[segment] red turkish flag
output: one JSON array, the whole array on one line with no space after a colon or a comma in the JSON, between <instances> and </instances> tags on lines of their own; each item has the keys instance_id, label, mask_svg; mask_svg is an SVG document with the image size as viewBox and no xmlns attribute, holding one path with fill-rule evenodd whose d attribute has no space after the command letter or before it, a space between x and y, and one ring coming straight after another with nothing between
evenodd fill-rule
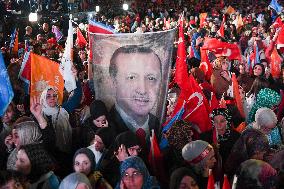
<instances>
[{"instance_id":1,"label":"red turkish flag","mask_svg":"<svg viewBox=\"0 0 284 189\"><path fill-rule=\"evenodd\" d=\"M79 28L77 28L77 33L76 46L80 47L81 48L86 46L87 44L87 42Z\"/></svg>"},{"instance_id":2,"label":"red turkish flag","mask_svg":"<svg viewBox=\"0 0 284 189\"><path fill-rule=\"evenodd\" d=\"M241 60L241 53L240 49L237 44L233 44L225 42L223 42L215 38L208 38L206 37L204 41L203 49L209 50L214 52L216 56L226 56L231 60Z\"/></svg>"},{"instance_id":3,"label":"red turkish flag","mask_svg":"<svg viewBox=\"0 0 284 189\"><path fill-rule=\"evenodd\" d=\"M271 69L271 73L274 79L275 78L279 78L281 71L281 64L283 60L278 53L276 49L277 48L274 48L271 55L270 59L271 59L270 65Z\"/></svg>"},{"instance_id":4,"label":"red turkish flag","mask_svg":"<svg viewBox=\"0 0 284 189\"><path fill-rule=\"evenodd\" d=\"M200 49L201 55L201 62L199 68L204 72L206 80L209 81L210 81L211 76L213 72L213 69L211 64L208 58L207 52L205 51L208 51L202 48Z\"/></svg>"}]
</instances>

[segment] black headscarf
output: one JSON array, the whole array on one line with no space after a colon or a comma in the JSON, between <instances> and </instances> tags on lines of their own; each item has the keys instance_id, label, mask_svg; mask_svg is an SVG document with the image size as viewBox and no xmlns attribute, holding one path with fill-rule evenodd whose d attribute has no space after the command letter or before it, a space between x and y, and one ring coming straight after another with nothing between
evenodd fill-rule
<instances>
[{"instance_id":1,"label":"black headscarf","mask_svg":"<svg viewBox=\"0 0 284 189\"><path fill-rule=\"evenodd\" d=\"M101 138L103 143L104 143L105 148L108 149L111 145L113 141L114 135L114 134L111 128L107 127L101 127L103 128L99 128L96 132L95 135L97 135Z\"/></svg>"},{"instance_id":2,"label":"black headscarf","mask_svg":"<svg viewBox=\"0 0 284 189\"><path fill-rule=\"evenodd\" d=\"M93 120L97 119L99 117L105 115L106 117L108 116L108 112L106 107L104 103L105 102L103 102L100 100L95 100L91 103L90 108L90 113Z\"/></svg>"},{"instance_id":3,"label":"black headscarf","mask_svg":"<svg viewBox=\"0 0 284 189\"><path fill-rule=\"evenodd\" d=\"M126 148L126 149L137 145L141 145L139 143L139 141L136 135L130 131L126 131L122 133L121 133L116 137L114 145L114 151L117 151L119 147L123 144Z\"/></svg>"},{"instance_id":4,"label":"black headscarf","mask_svg":"<svg viewBox=\"0 0 284 189\"><path fill-rule=\"evenodd\" d=\"M196 182L197 180L196 175L194 173L191 169L185 167L181 167L177 169L172 172L170 179L170 189L179 189L180 184L183 178L183 177L188 176L189 176L195 180Z\"/></svg>"}]
</instances>

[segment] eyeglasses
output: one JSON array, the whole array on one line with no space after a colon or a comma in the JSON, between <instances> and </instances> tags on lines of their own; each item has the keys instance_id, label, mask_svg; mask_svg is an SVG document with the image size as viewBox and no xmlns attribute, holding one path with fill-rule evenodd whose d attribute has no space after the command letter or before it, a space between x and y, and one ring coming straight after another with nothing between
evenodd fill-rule
<instances>
[{"instance_id":1,"label":"eyeglasses","mask_svg":"<svg viewBox=\"0 0 284 189\"><path fill-rule=\"evenodd\" d=\"M131 147L127 149L132 152L135 151L139 152L138 153L142 151L142 150L139 146L138 148L136 147Z\"/></svg>"},{"instance_id":2,"label":"eyeglasses","mask_svg":"<svg viewBox=\"0 0 284 189\"><path fill-rule=\"evenodd\" d=\"M142 176L142 175L139 171L135 171L131 174L133 175L131 175L127 173L124 174L123 177L124 180L130 180L132 178L136 179Z\"/></svg>"},{"instance_id":3,"label":"eyeglasses","mask_svg":"<svg viewBox=\"0 0 284 189\"><path fill-rule=\"evenodd\" d=\"M46 98L52 98L52 97L56 98L57 96L57 94L52 94L54 95L47 95Z\"/></svg>"}]
</instances>

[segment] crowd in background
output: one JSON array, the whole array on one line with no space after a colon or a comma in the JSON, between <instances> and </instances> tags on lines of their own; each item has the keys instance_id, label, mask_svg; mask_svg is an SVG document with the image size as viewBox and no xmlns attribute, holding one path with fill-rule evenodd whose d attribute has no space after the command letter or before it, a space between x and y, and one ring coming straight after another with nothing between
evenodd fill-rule
<instances>
[{"instance_id":1,"label":"crowd in background","mask_svg":"<svg viewBox=\"0 0 284 189\"><path fill-rule=\"evenodd\" d=\"M270 1L222 1L217 0L203 1L192 0L184 1L133 1L127 11L120 10L122 2L85 0L77 2L54 0L28 1L1 0L0 5L0 18L1 22L0 41L1 50L14 92L14 99L1 118L0 137L0 189L10 186L10 188L52 188L117 188L138 189L161 188L180 189L184 188L207 189L209 175L214 175L215 182L221 188L225 180L222 175L226 174L231 185L238 189L280 189L284 187L283 179L284 105L283 99L284 91L284 52L281 46L283 34L284 12L278 13L268 7ZM58 95L55 88L46 88L39 97L31 100L25 89L23 81L18 77L26 48L39 55L44 56L60 64L67 35L69 13L73 14L73 26L80 29L88 41L88 17L106 25L119 33L141 33L168 30L178 27L180 15L184 15L184 31L187 56L186 61L189 75L194 77L211 106L215 97L218 105L211 110L210 117L213 127L208 132L200 132L198 124L182 120L176 121L168 132L163 135L169 142L169 146L162 151L164 163L158 170L150 165L148 158L150 146L143 146L137 135L129 130L118 134L111 128L115 126L104 103L96 98L96 92L92 84L93 78L88 46L74 45L73 70L77 88L69 95L66 91L62 105L58 105ZM201 49L207 37L215 38L220 41L238 45L242 56L240 60L229 60L226 54L209 53L208 58L213 68L212 75L208 78L201 68ZM166 118L170 119L181 90L177 83L169 86L167 109L164 113ZM237 76L244 113L240 112L234 98L227 92L232 84L232 72ZM15 27L19 28L19 50L15 53L10 50L10 36ZM272 75L272 50L279 45L275 52L283 60L279 66L280 73ZM178 36L174 46L171 82L174 82L178 41ZM41 19L36 23L29 23L26 18L31 11L37 11ZM77 12L92 11L97 4L102 9L98 12L81 16ZM252 53L257 53L258 61L249 63ZM54 27L64 36L57 41ZM218 32L223 24L225 34ZM237 21L241 15L242 25L238 25ZM207 13L206 18L201 18L201 13ZM217 133L216 140L214 142L214 129ZM10 10L21 11L19 15Z\"/></svg>"}]
</instances>

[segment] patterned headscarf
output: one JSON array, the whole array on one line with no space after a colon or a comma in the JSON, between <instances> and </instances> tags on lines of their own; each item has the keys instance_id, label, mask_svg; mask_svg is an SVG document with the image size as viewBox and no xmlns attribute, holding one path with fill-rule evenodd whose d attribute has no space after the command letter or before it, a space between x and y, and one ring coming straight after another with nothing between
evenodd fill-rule
<instances>
[{"instance_id":1,"label":"patterned headscarf","mask_svg":"<svg viewBox=\"0 0 284 189\"><path fill-rule=\"evenodd\" d=\"M249 111L248 123L251 123L255 121L255 114L258 109L262 107L272 108L274 106L278 104L279 104L281 99L279 94L275 91L268 88L263 88L265 89L261 89L257 95L257 97L256 101L253 105L250 112Z\"/></svg>"},{"instance_id":2,"label":"patterned headscarf","mask_svg":"<svg viewBox=\"0 0 284 189\"><path fill-rule=\"evenodd\" d=\"M193 133L192 128L190 123L183 120L177 120L173 125L165 134L165 137L168 141L170 145L171 146L181 151L184 146L188 143L192 141L192 137Z\"/></svg>"},{"instance_id":3,"label":"patterned headscarf","mask_svg":"<svg viewBox=\"0 0 284 189\"><path fill-rule=\"evenodd\" d=\"M221 136L220 134L218 137L218 141L221 141L228 140L231 132L230 130L231 126L232 116L229 110L225 108L216 108L218 109L214 109L210 115L212 124L214 127L214 117L220 115L224 116L227 121L226 128L226 132Z\"/></svg>"},{"instance_id":4,"label":"patterned headscarf","mask_svg":"<svg viewBox=\"0 0 284 189\"><path fill-rule=\"evenodd\" d=\"M143 184L142 189L147 189L151 188L152 185L153 187L153 178L154 177L150 176L149 172L146 167L146 166L141 158L136 156L131 156L124 160L120 166L120 172L121 178L122 180L122 175L124 175L126 170L129 168L133 168L139 171L143 176ZM118 186L115 188L119 188L119 183Z\"/></svg>"},{"instance_id":5,"label":"patterned headscarf","mask_svg":"<svg viewBox=\"0 0 284 189\"><path fill-rule=\"evenodd\" d=\"M267 189L274 188L276 183L276 179L277 171L269 164L265 162L260 160L251 159L246 161L241 164L240 169L238 176L237 188L260 188Z\"/></svg>"},{"instance_id":6,"label":"patterned headscarf","mask_svg":"<svg viewBox=\"0 0 284 189\"><path fill-rule=\"evenodd\" d=\"M210 115L212 124L214 124L214 117L220 115L224 116L227 121L227 128L229 127L232 120L232 116L229 110L225 108L216 108L218 109L214 109Z\"/></svg>"}]
</instances>

